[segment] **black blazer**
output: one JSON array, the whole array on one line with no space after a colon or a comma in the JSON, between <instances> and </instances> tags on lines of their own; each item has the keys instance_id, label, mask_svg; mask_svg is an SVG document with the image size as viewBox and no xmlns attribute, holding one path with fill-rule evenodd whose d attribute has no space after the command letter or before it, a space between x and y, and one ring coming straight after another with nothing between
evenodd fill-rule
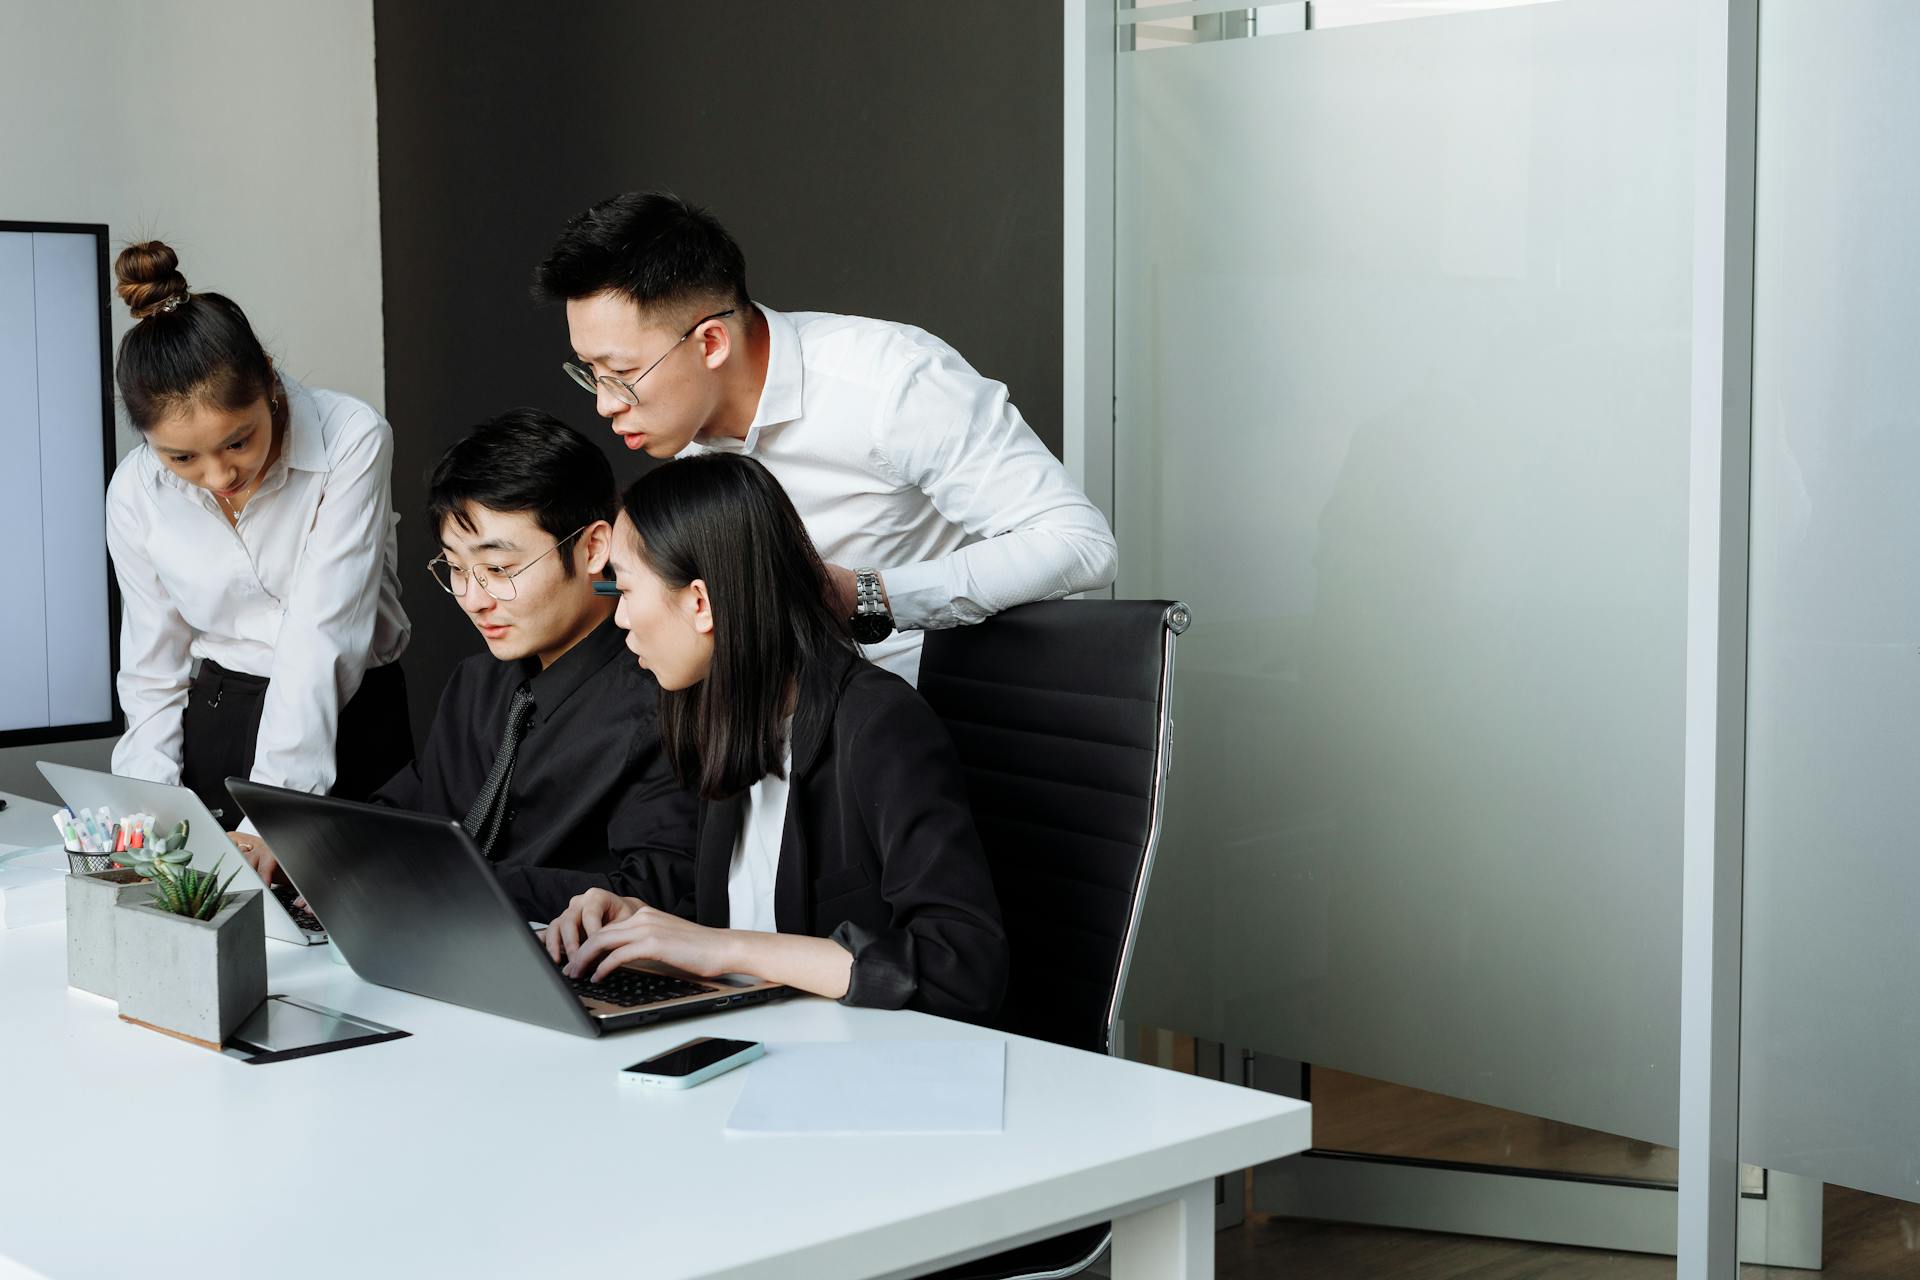
<instances>
[{"instance_id":1,"label":"black blazer","mask_svg":"<svg viewBox=\"0 0 1920 1280\"><path fill-rule=\"evenodd\" d=\"M1009 953L990 873L969 806L960 763L945 726L909 683L851 655L838 668L803 683L794 719L789 795L775 883L775 920L780 932L830 937L853 955L847 1005L906 1008L979 1022L996 1012L1005 991ZM746 804L746 794L700 806L693 893L673 905L678 914L716 928L729 924L728 875Z\"/></svg>"}]
</instances>

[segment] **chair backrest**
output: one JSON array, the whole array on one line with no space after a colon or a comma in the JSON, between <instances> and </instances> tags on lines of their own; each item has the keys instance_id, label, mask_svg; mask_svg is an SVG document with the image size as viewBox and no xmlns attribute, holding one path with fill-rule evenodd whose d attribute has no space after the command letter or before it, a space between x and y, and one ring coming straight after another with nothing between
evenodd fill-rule
<instances>
[{"instance_id":1,"label":"chair backrest","mask_svg":"<svg viewBox=\"0 0 1920 1280\"><path fill-rule=\"evenodd\" d=\"M918 688L946 723L959 750L980 835L992 868L1010 946L1011 970L1008 995L996 1024L1004 1030L1098 1052L1109 1052L1160 825L1169 749L1174 638L1188 626L1187 606L1167 601L1059 601L1020 606L975 626L926 633Z\"/></svg>"}]
</instances>

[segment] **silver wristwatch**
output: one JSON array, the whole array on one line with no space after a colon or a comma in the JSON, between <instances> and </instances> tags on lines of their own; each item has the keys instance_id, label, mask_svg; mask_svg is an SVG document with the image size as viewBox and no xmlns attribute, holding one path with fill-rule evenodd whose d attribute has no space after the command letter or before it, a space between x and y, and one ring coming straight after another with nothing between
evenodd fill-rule
<instances>
[{"instance_id":1,"label":"silver wristwatch","mask_svg":"<svg viewBox=\"0 0 1920 1280\"><path fill-rule=\"evenodd\" d=\"M872 644L883 640L894 631L894 621L882 590L878 570L869 568L855 570L856 606L849 624L853 639L862 644Z\"/></svg>"}]
</instances>

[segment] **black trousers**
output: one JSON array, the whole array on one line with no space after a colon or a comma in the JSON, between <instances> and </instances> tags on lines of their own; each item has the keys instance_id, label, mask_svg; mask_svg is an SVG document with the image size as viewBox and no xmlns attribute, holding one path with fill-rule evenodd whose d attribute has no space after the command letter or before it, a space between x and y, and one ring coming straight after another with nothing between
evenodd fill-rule
<instances>
[{"instance_id":1,"label":"black trousers","mask_svg":"<svg viewBox=\"0 0 1920 1280\"><path fill-rule=\"evenodd\" d=\"M270 682L266 677L225 669L211 660L203 660L192 686L183 719L182 780L230 832L245 816L226 791L225 778L251 774L266 691ZM357 692L341 710L335 746L336 778L331 795L363 801L414 758L405 676L399 663L368 669Z\"/></svg>"}]
</instances>

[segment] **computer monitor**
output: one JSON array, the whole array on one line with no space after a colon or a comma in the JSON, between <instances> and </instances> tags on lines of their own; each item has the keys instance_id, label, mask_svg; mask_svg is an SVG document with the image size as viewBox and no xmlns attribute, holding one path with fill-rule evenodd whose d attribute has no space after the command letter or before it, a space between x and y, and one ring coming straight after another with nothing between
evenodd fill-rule
<instances>
[{"instance_id":1,"label":"computer monitor","mask_svg":"<svg viewBox=\"0 0 1920 1280\"><path fill-rule=\"evenodd\" d=\"M120 719L114 685L117 656L118 600L105 541L105 487L115 461L108 306L107 228L103 225L0 221L0 600L0 747L95 737L118 732Z\"/></svg>"}]
</instances>

